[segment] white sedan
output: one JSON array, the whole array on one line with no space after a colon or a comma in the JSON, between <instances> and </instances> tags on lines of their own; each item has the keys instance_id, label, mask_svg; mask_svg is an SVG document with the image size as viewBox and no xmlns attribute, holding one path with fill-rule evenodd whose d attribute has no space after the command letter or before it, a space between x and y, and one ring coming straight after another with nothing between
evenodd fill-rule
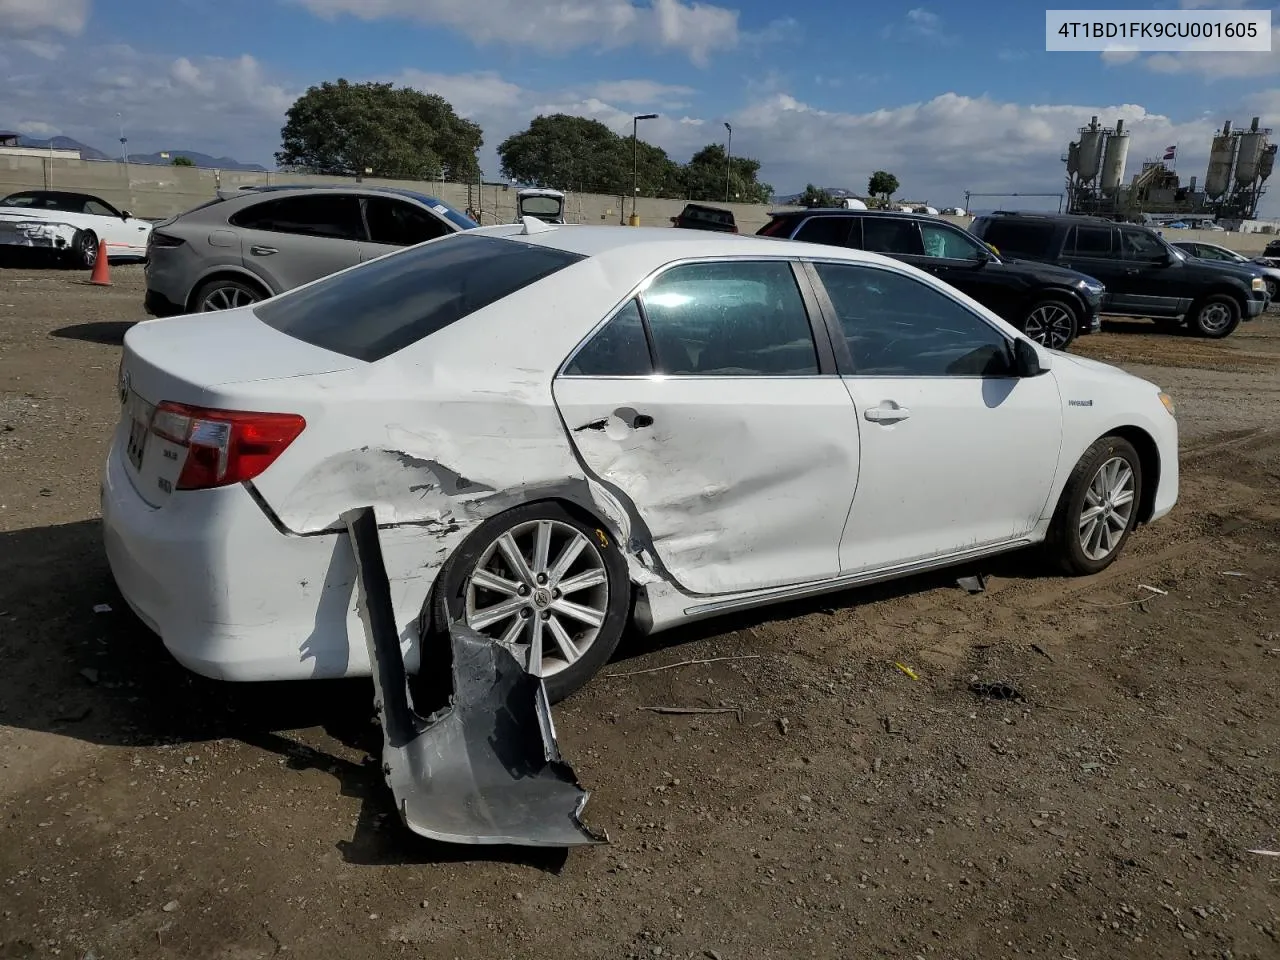
<instances>
[{"instance_id":1,"label":"white sedan","mask_svg":"<svg viewBox=\"0 0 1280 960\"><path fill-rule=\"evenodd\" d=\"M100 242L106 241L108 260L145 259L152 222L134 217L127 211L121 211L96 196L64 191L35 190L12 194L0 200L0 245L47 249L63 254L76 266L92 268L97 260Z\"/></svg>"},{"instance_id":2,"label":"white sedan","mask_svg":"<svg viewBox=\"0 0 1280 960\"><path fill-rule=\"evenodd\" d=\"M1107 365L1039 347L978 303L916 268L875 254L758 237L663 229L550 225L531 219L434 240L335 274L246 308L135 324L125 337L119 384L121 414L101 482L106 556L125 599L182 664L208 677L252 681L367 675L371 669L356 608L355 565L341 516L353 507L375 507L407 668L416 672L451 618L510 643L530 644L553 700L575 691L610 658L629 620L648 633L707 617L877 581L1038 544L1066 572L1090 575L1110 565L1135 527L1168 514L1178 493L1177 429L1171 400L1156 386Z\"/></svg>"}]
</instances>

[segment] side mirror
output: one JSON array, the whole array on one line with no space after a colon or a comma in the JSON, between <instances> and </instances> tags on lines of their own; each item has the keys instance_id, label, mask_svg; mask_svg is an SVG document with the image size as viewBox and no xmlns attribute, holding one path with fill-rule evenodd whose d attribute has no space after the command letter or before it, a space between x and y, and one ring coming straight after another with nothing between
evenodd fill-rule
<instances>
[{"instance_id":1,"label":"side mirror","mask_svg":"<svg viewBox=\"0 0 1280 960\"><path fill-rule=\"evenodd\" d=\"M978 249L977 262L980 267L991 262L994 258L992 252L984 246Z\"/></svg>"},{"instance_id":2,"label":"side mirror","mask_svg":"<svg viewBox=\"0 0 1280 960\"><path fill-rule=\"evenodd\" d=\"M1050 364L1047 357L1043 357L1031 342L1022 338L1017 338L1014 342L1013 355L1014 375L1020 378L1031 378L1047 372Z\"/></svg>"},{"instance_id":3,"label":"side mirror","mask_svg":"<svg viewBox=\"0 0 1280 960\"><path fill-rule=\"evenodd\" d=\"M121 216L122 220L126 220L126 221L132 217L132 215L130 211L125 210L121 212Z\"/></svg>"}]
</instances>

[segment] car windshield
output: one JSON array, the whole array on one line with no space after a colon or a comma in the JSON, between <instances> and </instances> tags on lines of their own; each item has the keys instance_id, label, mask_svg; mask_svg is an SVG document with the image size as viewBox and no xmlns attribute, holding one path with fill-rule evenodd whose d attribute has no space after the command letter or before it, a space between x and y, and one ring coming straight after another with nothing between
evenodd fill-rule
<instances>
[{"instance_id":1,"label":"car windshield","mask_svg":"<svg viewBox=\"0 0 1280 960\"><path fill-rule=\"evenodd\" d=\"M266 325L312 345L367 362L380 360L507 296L585 258L581 255L513 240L462 233L407 249L264 301L252 309Z\"/></svg>"}]
</instances>

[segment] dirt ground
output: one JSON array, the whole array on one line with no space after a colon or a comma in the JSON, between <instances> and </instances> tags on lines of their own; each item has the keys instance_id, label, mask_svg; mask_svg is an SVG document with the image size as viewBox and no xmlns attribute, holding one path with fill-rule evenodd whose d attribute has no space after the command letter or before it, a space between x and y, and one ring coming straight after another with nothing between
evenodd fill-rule
<instances>
[{"instance_id":1,"label":"dirt ground","mask_svg":"<svg viewBox=\"0 0 1280 960\"><path fill-rule=\"evenodd\" d=\"M0 957L247 959L280 955L354 958L778 958L815 957L1275 958L1280 955L1280 860L1250 850L1280 850L1280 515L1280 320L1257 320L1223 343L1160 335L1142 321L1116 323L1072 348L1154 378L1178 400L1183 442L1181 503L1169 518L1138 533L1109 572L1083 581L1044 577L1025 555L987 563L988 591L969 596L949 572L781 608L623 647L611 675L712 656L752 658L600 679L555 710L563 750L592 794L584 816L613 842L567 855L433 846L402 829L369 753L379 745L368 681L260 686L216 684L185 673L117 599L99 542L98 475L116 410L114 380L123 330L141 316L141 269L116 266L110 289L77 284L78 272L0 269ZM641 709L660 705L740 707L739 715L670 716ZM981 699L968 690L973 679L1013 684L1023 701Z\"/></svg>"}]
</instances>

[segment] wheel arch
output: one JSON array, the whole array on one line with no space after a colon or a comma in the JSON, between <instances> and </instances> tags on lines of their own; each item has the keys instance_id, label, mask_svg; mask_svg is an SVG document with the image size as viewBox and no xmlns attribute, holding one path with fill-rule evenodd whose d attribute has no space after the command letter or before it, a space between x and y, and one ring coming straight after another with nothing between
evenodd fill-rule
<instances>
[{"instance_id":1,"label":"wheel arch","mask_svg":"<svg viewBox=\"0 0 1280 960\"><path fill-rule=\"evenodd\" d=\"M1042 286L1028 290L1020 307L1020 314L1019 321L1023 320L1036 304L1048 300L1062 301L1072 310L1077 326L1077 333L1084 327L1086 316L1086 306L1083 300L1074 290L1065 287L1051 286Z\"/></svg>"},{"instance_id":2,"label":"wheel arch","mask_svg":"<svg viewBox=\"0 0 1280 960\"><path fill-rule=\"evenodd\" d=\"M1229 284L1220 283L1209 287L1194 297L1187 313L1187 318L1191 320L1203 303L1209 298L1215 296L1226 296L1231 298L1235 303L1241 314L1242 319L1247 316L1249 296L1240 287Z\"/></svg>"},{"instance_id":3,"label":"wheel arch","mask_svg":"<svg viewBox=\"0 0 1280 960\"><path fill-rule=\"evenodd\" d=\"M1138 524L1146 524L1154 511L1155 499L1159 487L1161 472L1159 449L1153 437L1143 428L1132 425L1123 425L1107 431L1102 436L1118 436L1132 444L1138 454L1142 471L1142 481L1139 497Z\"/></svg>"},{"instance_id":4,"label":"wheel arch","mask_svg":"<svg viewBox=\"0 0 1280 960\"><path fill-rule=\"evenodd\" d=\"M184 309L188 312L193 312L196 305L196 295L201 288L212 280L227 279L239 281L255 287L263 291L266 297L274 296L275 292L258 276L250 271L230 265L223 265L213 269L202 275L192 284L185 299Z\"/></svg>"}]
</instances>

